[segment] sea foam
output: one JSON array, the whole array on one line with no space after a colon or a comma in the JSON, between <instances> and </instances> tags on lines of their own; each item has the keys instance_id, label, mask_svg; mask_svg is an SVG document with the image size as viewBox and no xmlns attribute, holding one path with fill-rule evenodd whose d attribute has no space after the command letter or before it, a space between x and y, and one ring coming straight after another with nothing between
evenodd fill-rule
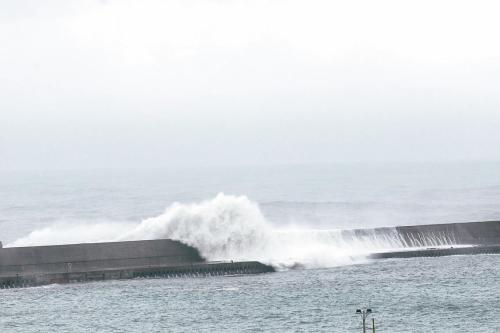
<instances>
[{"instance_id":1,"label":"sea foam","mask_svg":"<svg viewBox=\"0 0 500 333\"><path fill-rule=\"evenodd\" d=\"M57 224L34 231L27 236L16 241L8 246L18 246L72 243L153 239L167 238L181 241L198 249L201 255L208 260L257 260L273 265L278 268L303 267L329 267L363 261L369 253L405 246L398 237L386 236L382 238L365 233L363 237L344 230L321 230L293 227L276 227L264 217L257 203L244 196L227 195L220 193L212 199L196 203L174 203L158 216L146 219L137 224L111 223L77 224Z\"/></svg>"}]
</instances>

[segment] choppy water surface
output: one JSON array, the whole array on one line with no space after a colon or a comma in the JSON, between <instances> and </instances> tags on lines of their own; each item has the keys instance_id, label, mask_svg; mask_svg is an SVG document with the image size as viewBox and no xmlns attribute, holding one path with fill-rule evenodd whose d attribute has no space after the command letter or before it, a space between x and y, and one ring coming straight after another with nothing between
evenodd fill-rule
<instances>
[{"instance_id":1,"label":"choppy water surface","mask_svg":"<svg viewBox=\"0 0 500 333\"><path fill-rule=\"evenodd\" d=\"M379 261L361 265L353 265L324 269L298 270L252 276L168 279L147 279L62 285L21 289L0 290L0 326L2 332L121 332L125 331L144 332L225 332L246 331L303 332L361 332L360 321L354 313L357 307L364 305L374 308L378 332L498 332L500 328L500 316L496 315L500 297L500 255L478 255Z\"/></svg>"}]
</instances>

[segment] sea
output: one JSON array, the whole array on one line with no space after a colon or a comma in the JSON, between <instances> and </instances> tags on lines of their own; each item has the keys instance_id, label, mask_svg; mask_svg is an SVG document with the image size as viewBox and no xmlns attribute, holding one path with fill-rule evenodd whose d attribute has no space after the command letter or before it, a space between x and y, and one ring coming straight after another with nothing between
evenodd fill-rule
<instances>
[{"instance_id":1,"label":"sea","mask_svg":"<svg viewBox=\"0 0 500 333\"><path fill-rule=\"evenodd\" d=\"M372 260L367 258L368 254L405 247L397 238L343 238L342 230L406 225L500 220L500 162L459 162L320 164L253 166L179 166L130 169L35 170L0 170L0 239L4 247L163 238L177 239L197 248L207 260L258 260L274 266L278 271L259 275L144 279L94 282L0 290L0 332L362 332L361 320L355 309L371 308L368 333L374 319L376 332L500 332L500 317L496 313L500 303L500 255L465 255L444 257ZM432 240L446 245L446 240Z\"/></svg>"}]
</instances>

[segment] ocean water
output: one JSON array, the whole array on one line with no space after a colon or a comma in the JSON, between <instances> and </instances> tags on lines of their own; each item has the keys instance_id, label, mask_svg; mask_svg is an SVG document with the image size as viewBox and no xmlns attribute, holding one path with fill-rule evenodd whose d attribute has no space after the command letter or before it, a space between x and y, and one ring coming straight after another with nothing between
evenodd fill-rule
<instances>
[{"instance_id":1,"label":"ocean water","mask_svg":"<svg viewBox=\"0 0 500 333\"><path fill-rule=\"evenodd\" d=\"M379 261L375 263L341 266L332 268L289 271L251 276L172 279L151 279L101 282L18 289L1 290L0 324L3 332L246 332L361 332L361 321L355 314L356 307L367 306L373 308L377 332L499 332L500 318L496 314L498 306L500 277L500 255L478 255Z\"/></svg>"},{"instance_id":2,"label":"ocean water","mask_svg":"<svg viewBox=\"0 0 500 333\"><path fill-rule=\"evenodd\" d=\"M393 239L343 239L338 230L366 227L490 220L500 219L500 163L477 163L259 166L233 167L202 167L136 170L0 171L0 239L5 246L67 243L132 239L175 238L197 247L208 260L257 259L274 265L280 272L254 276L136 280L61 285L0 291L0 332L39 332L206 331L360 332L360 319L353 313L357 307L369 306L374 309L378 332L500 332L500 322L494 314L500 298L500 257L496 255L462 256L371 261L364 258L365 254L404 246Z\"/></svg>"}]
</instances>

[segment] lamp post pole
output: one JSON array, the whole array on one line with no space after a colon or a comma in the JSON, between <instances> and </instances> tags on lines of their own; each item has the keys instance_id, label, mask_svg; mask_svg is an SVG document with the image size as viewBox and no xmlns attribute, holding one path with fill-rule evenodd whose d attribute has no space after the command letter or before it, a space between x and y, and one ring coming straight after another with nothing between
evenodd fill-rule
<instances>
[{"instance_id":1,"label":"lamp post pole","mask_svg":"<svg viewBox=\"0 0 500 333\"><path fill-rule=\"evenodd\" d=\"M363 327L363 333L366 333L366 320L368 316L372 313L372 309L369 308L365 309L357 309L355 313L361 315ZM374 321L372 319L373 323L373 333L375 330Z\"/></svg>"}]
</instances>

